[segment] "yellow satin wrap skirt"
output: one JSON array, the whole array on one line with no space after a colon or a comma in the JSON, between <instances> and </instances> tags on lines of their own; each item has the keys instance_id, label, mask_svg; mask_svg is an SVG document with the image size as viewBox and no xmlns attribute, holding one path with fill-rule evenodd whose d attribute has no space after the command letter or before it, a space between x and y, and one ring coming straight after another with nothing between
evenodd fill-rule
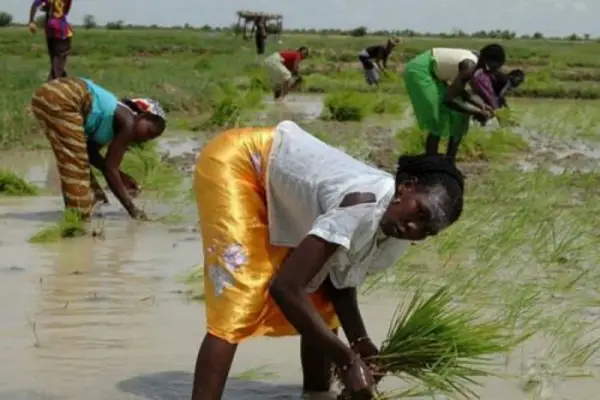
<instances>
[{"instance_id":1,"label":"yellow satin wrap skirt","mask_svg":"<svg viewBox=\"0 0 600 400\"><path fill-rule=\"evenodd\" d=\"M199 215L204 254L204 286L208 332L230 343L238 343L244 339L255 336L284 336L298 333L283 315L269 294L269 285L276 272L292 249L270 245L266 196L266 184L269 156L274 134L274 128L229 129L213 139L200 153L196 163L194 177L194 189ZM317 309L332 329L339 326L333 307L322 291L317 291L309 296Z\"/></svg>"}]
</instances>

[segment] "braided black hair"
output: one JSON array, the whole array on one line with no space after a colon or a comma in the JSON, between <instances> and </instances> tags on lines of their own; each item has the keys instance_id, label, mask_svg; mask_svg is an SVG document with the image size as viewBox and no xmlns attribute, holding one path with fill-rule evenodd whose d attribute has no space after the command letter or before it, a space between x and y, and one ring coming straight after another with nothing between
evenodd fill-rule
<instances>
[{"instance_id":1,"label":"braided black hair","mask_svg":"<svg viewBox=\"0 0 600 400\"><path fill-rule=\"evenodd\" d=\"M442 155L434 155L423 154L419 155L404 155L399 157L395 179L396 187L409 180L416 179L417 186L429 192L435 191L436 197L432 200L437 211L433 222L439 230L455 222L461 215L463 208L464 176L451 159Z\"/></svg>"},{"instance_id":2,"label":"braided black hair","mask_svg":"<svg viewBox=\"0 0 600 400\"><path fill-rule=\"evenodd\" d=\"M521 69L513 69L507 74L513 85L513 87L516 87L523 83L525 79L525 74L523 70Z\"/></svg>"},{"instance_id":3,"label":"braided black hair","mask_svg":"<svg viewBox=\"0 0 600 400\"><path fill-rule=\"evenodd\" d=\"M481 63L496 62L500 64L504 64L506 60L506 54L503 46L499 44L494 43L485 46L480 50L479 55L479 59Z\"/></svg>"}]
</instances>

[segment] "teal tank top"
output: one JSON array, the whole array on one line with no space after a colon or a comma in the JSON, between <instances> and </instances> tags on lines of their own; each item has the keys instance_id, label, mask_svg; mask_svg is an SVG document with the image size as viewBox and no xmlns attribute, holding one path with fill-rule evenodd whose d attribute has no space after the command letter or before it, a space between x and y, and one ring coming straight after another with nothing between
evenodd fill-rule
<instances>
[{"instance_id":1,"label":"teal tank top","mask_svg":"<svg viewBox=\"0 0 600 400\"><path fill-rule=\"evenodd\" d=\"M92 81L87 79L83 79L86 83L92 99L90 110L86 118L84 127L87 138L92 141L102 146L110 142L114 137L113 120L119 101L115 95Z\"/></svg>"}]
</instances>

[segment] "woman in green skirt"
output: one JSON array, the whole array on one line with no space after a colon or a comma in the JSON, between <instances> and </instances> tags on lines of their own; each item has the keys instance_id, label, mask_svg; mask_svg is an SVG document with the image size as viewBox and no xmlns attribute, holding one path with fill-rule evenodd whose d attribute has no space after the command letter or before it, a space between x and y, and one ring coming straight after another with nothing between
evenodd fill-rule
<instances>
[{"instance_id":1,"label":"woman in green skirt","mask_svg":"<svg viewBox=\"0 0 600 400\"><path fill-rule=\"evenodd\" d=\"M470 116L483 124L493 116L493 109L477 98L470 95L466 90L466 86L473 77L476 70L483 69L493 72L501 68L505 62L506 57L504 49L500 44L490 44L481 49L479 55L472 51L464 49L448 48L434 48L419 55L406 64L403 75L407 91L420 129L427 132L426 149L427 154L437 154L440 138L448 138L447 156L454 160L461 140L468 131Z\"/></svg>"}]
</instances>

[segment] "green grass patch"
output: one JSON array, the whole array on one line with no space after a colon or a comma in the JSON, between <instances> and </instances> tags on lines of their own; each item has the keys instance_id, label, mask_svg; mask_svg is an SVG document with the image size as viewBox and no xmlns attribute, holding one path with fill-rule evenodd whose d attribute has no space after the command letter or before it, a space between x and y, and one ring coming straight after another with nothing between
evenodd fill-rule
<instances>
[{"instance_id":1,"label":"green grass patch","mask_svg":"<svg viewBox=\"0 0 600 400\"><path fill-rule=\"evenodd\" d=\"M141 185L144 191L152 191L160 197L171 197L177 194L183 181L183 177L174 167L163 161L157 152L156 147L156 142L146 142L143 145L131 148L127 153L124 159L121 167L124 172L130 175Z\"/></svg>"},{"instance_id":2,"label":"green grass patch","mask_svg":"<svg viewBox=\"0 0 600 400\"><path fill-rule=\"evenodd\" d=\"M463 140L457 156L458 161L496 160L526 152L530 146L524 138L508 129L504 128L489 130L485 130L473 125ZM426 133L421 132L417 126L415 125L405 129L401 129L396 135L398 144L399 153L418 154L423 152L425 148ZM447 145L447 140L442 139L440 143L440 151L444 152Z\"/></svg>"},{"instance_id":3,"label":"green grass patch","mask_svg":"<svg viewBox=\"0 0 600 400\"><path fill-rule=\"evenodd\" d=\"M39 189L19 176L15 172L8 170L0 170L0 195L15 196L34 196L39 194Z\"/></svg>"},{"instance_id":4,"label":"green grass patch","mask_svg":"<svg viewBox=\"0 0 600 400\"><path fill-rule=\"evenodd\" d=\"M52 243L57 242L63 239L85 236L87 232L85 228L85 224L79 216L79 214L70 209L67 209L59 221L52 225L44 228L40 231L29 238L29 243Z\"/></svg>"},{"instance_id":5,"label":"green grass patch","mask_svg":"<svg viewBox=\"0 0 600 400\"><path fill-rule=\"evenodd\" d=\"M361 121L372 111L372 105L367 97L359 93L347 92L338 92L329 94L325 97L324 102L325 109L321 118L325 120L342 121Z\"/></svg>"}]
</instances>

